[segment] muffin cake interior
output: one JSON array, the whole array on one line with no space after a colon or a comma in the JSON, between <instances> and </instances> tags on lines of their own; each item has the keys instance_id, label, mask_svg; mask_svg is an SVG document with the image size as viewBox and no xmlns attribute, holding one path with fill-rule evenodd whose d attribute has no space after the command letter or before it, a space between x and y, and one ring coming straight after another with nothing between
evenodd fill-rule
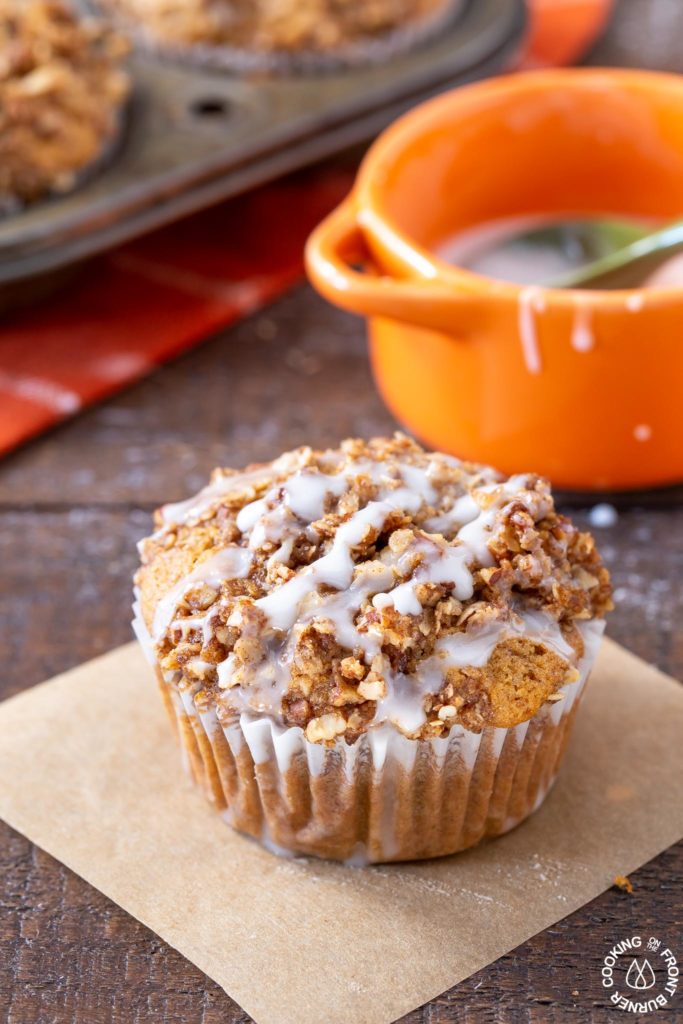
<instances>
[{"instance_id":1,"label":"muffin cake interior","mask_svg":"<svg viewBox=\"0 0 683 1024\"><path fill-rule=\"evenodd\" d=\"M421 739L446 735L456 722L475 733L487 726L511 727L532 717L544 702L562 698L560 687L577 679L587 623L611 608L609 579L591 539L556 512L547 482L531 473L504 478L491 469L426 451L402 435L393 438L344 442L338 450L318 451L305 447L243 472L216 471L209 486L189 501L163 507L157 514L157 532L141 543L142 565L137 577L141 607L162 671L176 673L180 686L192 687L196 705L211 704L223 720L245 711L268 715L284 725L300 726L312 742L330 743L340 736L349 741L387 721L407 736Z\"/></svg>"}]
</instances>

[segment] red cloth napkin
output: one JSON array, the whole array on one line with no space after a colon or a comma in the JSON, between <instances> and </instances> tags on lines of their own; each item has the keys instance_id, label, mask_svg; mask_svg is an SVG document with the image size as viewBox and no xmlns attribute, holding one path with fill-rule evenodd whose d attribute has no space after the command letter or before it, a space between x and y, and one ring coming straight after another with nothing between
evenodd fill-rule
<instances>
[{"instance_id":1,"label":"red cloth napkin","mask_svg":"<svg viewBox=\"0 0 683 1024\"><path fill-rule=\"evenodd\" d=\"M149 372L152 368L276 297L301 276L303 244L315 224L340 201L352 185L353 172L328 165L295 174L152 234L93 261L78 277L51 299L9 317L0 332L0 454ZM531 0L531 25L521 66L571 62L597 36L609 13L613 0Z\"/></svg>"},{"instance_id":2,"label":"red cloth napkin","mask_svg":"<svg viewBox=\"0 0 683 1024\"><path fill-rule=\"evenodd\" d=\"M303 244L313 227L349 190L354 176L350 170L326 168L303 171L154 233L93 261L75 280L54 297L12 316L0 331L0 453L122 387L226 325L269 302L301 277Z\"/></svg>"}]
</instances>

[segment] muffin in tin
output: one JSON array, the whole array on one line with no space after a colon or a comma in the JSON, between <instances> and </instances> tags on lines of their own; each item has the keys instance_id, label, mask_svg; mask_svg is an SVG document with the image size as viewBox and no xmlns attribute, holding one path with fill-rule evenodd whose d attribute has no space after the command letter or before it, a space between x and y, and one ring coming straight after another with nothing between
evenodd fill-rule
<instances>
[{"instance_id":1,"label":"muffin in tin","mask_svg":"<svg viewBox=\"0 0 683 1024\"><path fill-rule=\"evenodd\" d=\"M0 206L7 211L49 195L68 192L109 154L122 128L123 110L130 91L130 80L123 63L129 47L123 36L96 20L79 18L75 11L59 0L0 0Z\"/></svg>"},{"instance_id":2,"label":"muffin in tin","mask_svg":"<svg viewBox=\"0 0 683 1024\"><path fill-rule=\"evenodd\" d=\"M258 69L288 72L331 69L341 65L377 60L409 48L435 32L460 9L461 0L371 0L361 3L356 0L98 0L101 7L115 15L143 42L165 53L207 64L222 64L229 69L240 70Z\"/></svg>"},{"instance_id":3,"label":"muffin in tin","mask_svg":"<svg viewBox=\"0 0 683 1024\"><path fill-rule=\"evenodd\" d=\"M153 666L192 775L228 822L276 851L317 855L360 864L448 855L512 828L539 806L555 778L611 603L609 577L590 538L556 512L547 482L531 473L504 478L493 470L425 450L399 434L392 439L349 440L335 450L299 449L242 472L216 471L209 486L193 499L158 510L156 533L141 543L142 566L137 575L136 629Z\"/></svg>"}]
</instances>

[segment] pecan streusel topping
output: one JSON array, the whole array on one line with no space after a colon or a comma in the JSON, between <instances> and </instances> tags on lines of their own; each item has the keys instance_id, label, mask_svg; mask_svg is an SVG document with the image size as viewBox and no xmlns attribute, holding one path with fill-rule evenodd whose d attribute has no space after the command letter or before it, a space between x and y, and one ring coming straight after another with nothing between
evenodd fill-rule
<instances>
[{"instance_id":1,"label":"pecan streusel topping","mask_svg":"<svg viewBox=\"0 0 683 1024\"><path fill-rule=\"evenodd\" d=\"M390 439L348 440L337 450L298 449L267 465L250 467L242 473L218 469L208 487L193 499L159 509L156 534L141 543L142 566L137 576L142 613L155 643L160 667L226 718L244 711L267 714L286 725L301 726L310 741L328 743L342 735L349 743L369 729L388 721L410 737L445 736L456 723L476 732L488 725L509 727L530 719L544 702L562 699L561 688L577 678L585 631L611 607L610 580L591 539L555 510L548 482L530 473L505 478L491 469L424 450L403 435Z\"/></svg>"},{"instance_id":2,"label":"pecan streusel topping","mask_svg":"<svg viewBox=\"0 0 683 1024\"><path fill-rule=\"evenodd\" d=\"M446 0L299 0L192 0L180 3L176 0L100 0L104 5L147 30L155 39L170 44L198 44L228 45L265 52L315 50L323 53L360 39L378 37L393 29L429 15L443 7Z\"/></svg>"},{"instance_id":3,"label":"pecan streusel topping","mask_svg":"<svg viewBox=\"0 0 683 1024\"><path fill-rule=\"evenodd\" d=\"M0 0L0 197L31 202L49 192L63 192L74 186L78 173L96 160L119 129L120 111L130 89L129 77L121 66L129 46L122 37L94 19L80 19L62 0Z\"/></svg>"}]
</instances>

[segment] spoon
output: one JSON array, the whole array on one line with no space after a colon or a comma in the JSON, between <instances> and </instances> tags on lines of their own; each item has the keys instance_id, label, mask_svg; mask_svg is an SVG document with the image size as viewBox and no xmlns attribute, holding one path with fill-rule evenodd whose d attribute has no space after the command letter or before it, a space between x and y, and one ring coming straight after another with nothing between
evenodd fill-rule
<instances>
[{"instance_id":1,"label":"spoon","mask_svg":"<svg viewBox=\"0 0 683 1024\"><path fill-rule=\"evenodd\" d=\"M563 224L529 232L515 240L521 243L533 245L556 245L576 261L578 257L586 262L568 272L545 282L544 286L553 288L616 289L639 287L667 259L683 249L683 220L678 220L654 230L630 222L611 219L568 221Z\"/></svg>"}]
</instances>

